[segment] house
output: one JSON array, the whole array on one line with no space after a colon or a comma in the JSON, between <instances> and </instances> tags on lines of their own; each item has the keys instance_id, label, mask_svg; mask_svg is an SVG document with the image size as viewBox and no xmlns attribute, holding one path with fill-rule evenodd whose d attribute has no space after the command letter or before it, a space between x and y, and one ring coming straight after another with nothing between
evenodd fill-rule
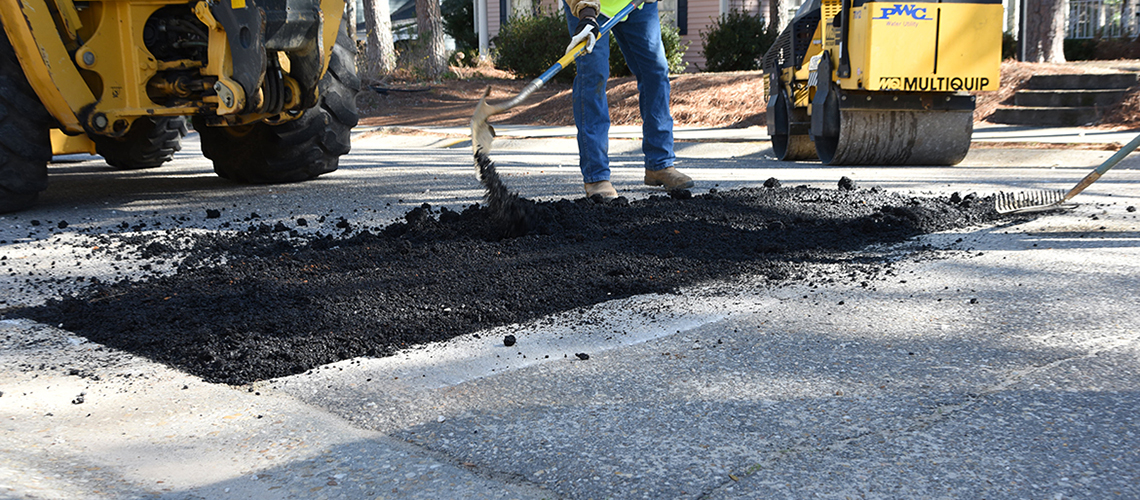
<instances>
[{"instance_id":1,"label":"house","mask_svg":"<svg viewBox=\"0 0 1140 500\"><path fill-rule=\"evenodd\" d=\"M678 28L683 42L689 44L683 60L688 63L688 72L696 72L702 70L705 62L702 52L701 33L707 31L717 17L734 9L740 11L767 17L768 7L768 0L658 0L659 6L663 21L668 22ZM502 24L508 20L513 1L517 9L521 3L524 9L531 5L528 0L487 0L487 23L489 38L494 38ZM538 0L538 10L546 12L562 8L562 0Z\"/></svg>"},{"instance_id":2,"label":"house","mask_svg":"<svg viewBox=\"0 0 1140 500\"><path fill-rule=\"evenodd\" d=\"M689 46L682 60L688 63L688 72L701 71L704 67L701 33L708 31L720 16L734 10L769 18L769 0L659 0L659 9L663 14L663 20L678 28L682 39ZM1080 39L1080 33L1100 33L1111 36L1121 33L1133 35L1140 31L1140 7L1136 6L1137 0L1068 0L1071 6L1069 36ZM494 38L502 24L508 19L513 3L516 10L527 11L531 1L537 1L540 10L547 11L561 7L562 0L487 0L487 25L489 38ZM1006 14L1003 24L1003 31L1017 32L1020 2L1025 0L1002 0ZM788 13L789 20L804 0L792 0Z\"/></svg>"},{"instance_id":3,"label":"house","mask_svg":"<svg viewBox=\"0 0 1140 500\"><path fill-rule=\"evenodd\" d=\"M415 0L389 0L389 10L395 39L398 40L408 38L410 29L416 23L415 8ZM359 39L365 39L367 32L364 9L363 0L355 0L356 6L356 31Z\"/></svg>"},{"instance_id":4,"label":"house","mask_svg":"<svg viewBox=\"0 0 1140 500\"><path fill-rule=\"evenodd\" d=\"M688 72L697 72L703 70L705 63L702 44L701 33L707 32L720 16L734 10L768 18L770 0L658 0L663 20L678 28L683 42L689 44L683 60L688 63ZM540 12L548 12L562 8L562 0L471 0L477 4L481 1L486 1L488 39L492 39L498 34L500 27L512 17L531 13L535 1ZM390 0L394 27L414 22L414 0ZM1080 11L1083 15L1078 14L1077 5L1084 9L1086 5L1094 4L1102 10L1096 10L1094 18L1100 20L1105 17L1103 8L1098 6L1106 4L1106 0L1071 0L1073 7L1073 18L1084 19L1090 17L1085 10ZM1006 17L1003 22L1005 31L1016 31L1019 0L1002 0L1006 10ZM1124 17L1130 21L1137 9L1126 7L1134 4L1137 0L1124 0L1124 16L1117 15L1116 19ZM788 13L789 20L804 0L792 0ZM1126 22L1122 30L1127 33L1133 33L1136 28ZM1071 21L1070 32L1074 32L1082 21ZM358 21L363 24L363 15L358 13ZM482 23L475 21L477 32ZM1107 24L1102 21L1097 27Z\"/></svg>"},{"instance_id":5,"label":"house","mask_svg":"<svg viewBox=\"0 0 1140 500\"><path fill-rule=\"evenodd\" d=\"M767 19L769 0L658 0L663 20L678 28L682 39L689 47L682 60L688 63L688 72L699 72L704 66L701 33L707 31L719 16L732 10L761 15ZM501 26L511 17L512 7L519 16L531 12L532 1L537 1L537 9L541 12L548 12L562 8L562 0L487 0L487 24L489 39L493 39L498 33ZM389 0L393 26L398 39L408 36L399 33L415 22L415 0ZM357 33L365 32L362 0L355 0L357 4ZM793 0L793 4L797 7L802 0ZM794 6L789 12L789 19L794 11ZM480 23L476 22L476 31Z\"/></svg>"}]
</instances>

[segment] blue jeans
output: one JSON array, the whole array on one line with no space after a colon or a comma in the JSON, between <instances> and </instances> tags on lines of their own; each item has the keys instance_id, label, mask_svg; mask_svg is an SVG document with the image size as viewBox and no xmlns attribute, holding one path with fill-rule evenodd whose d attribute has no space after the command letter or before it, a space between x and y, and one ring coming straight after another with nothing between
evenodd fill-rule
<instances>
[{"instance_id":1,"label":"blue jeans","mask_svg":"<svg viewBox=\"0 0 1140 500\"><path fill-rule=\"evenodd\" d=\"M643 123L643 150L646 170L659 170L672 166L675 160L672 117L669 110L670 86L667 63L661 37L657 3L645 3L642 8L634 10L626 20L615 25L611 30L637 82L640 110ZM592 52L576 59L577 73L573 85L573 110L577 132L581 171L585 183L609 180L608 135L611 124L606 93L606 84L609 77L610 44L607 35L597 42ZM563 5L571 34L579 22L564 1ZM599 25L608 20L604 15L599 15Z\"/></svg>"}]
</instances>

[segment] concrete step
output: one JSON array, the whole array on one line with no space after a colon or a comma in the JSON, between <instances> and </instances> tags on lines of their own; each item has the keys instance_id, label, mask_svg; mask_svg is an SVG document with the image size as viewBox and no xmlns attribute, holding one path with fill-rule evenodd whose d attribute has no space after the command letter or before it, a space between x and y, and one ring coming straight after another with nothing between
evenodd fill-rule
<instances>
[{"instance_id":1,"label":"concrete step","mask_svg":"<svg viewBox=\"0 0 1140 500\"><path fill-rule=\"evenodd\" d=\"M1101 117L1100 109L1093 107L1009 107L997 109L987 120L995 123L1025 125L1052 126L1080 126L1095 122Z\"/></svg>"},{"instance_id":2,"label":"concrete step","mask_svg":"<svg viewBox=\"0 0 1140 500\"><path fill-rule=\"evenodd\" d=\"M1112 106L1118 104L1124 97L1126 91L1122 89L1074 90L1020 90L1014 94L1014 104L1018 106L1033 107L1079 107Z\"/></svg>"},{"instance_id":3,"label":"concrete step","mask_svg":"<svg viewBox=\"0 0 1140 500\"><path fill-rule=\"evenodd\" d=\"M1088 90L1103 89L1125 89L1140 83L1140 74L1132 73L1121 73L1119 74L1072 74L1050 75L1034 75L1028 81L1025 88L1036 90L1059 89L1084 89Z\"/></svg>"}]
</instances>

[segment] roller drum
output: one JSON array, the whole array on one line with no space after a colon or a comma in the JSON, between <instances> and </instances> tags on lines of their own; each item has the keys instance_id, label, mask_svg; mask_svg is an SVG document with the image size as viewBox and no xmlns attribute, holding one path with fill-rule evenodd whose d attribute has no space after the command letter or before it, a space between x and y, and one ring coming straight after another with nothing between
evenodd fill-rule
<instances>
[{"instance_id":1,"label":"roller drum","mask_svg":"<svg viewBox=\"0 0 1140 500\"><path fill-rule=\"evenodd\" d=\"M773 149L778 159L784 161L813 160L817 158L815 146L808 135L773 135L771 139L773 144Z\"/></svg>"},{"instance_id":2,"label":"roller drum","mask_svg":"<svg viewBox=\"0 0 1140 500\"><path fill-rule=\"evenodd\" d=\"M807 123L809 119L805 108L798 109L791 105L786 93L781 89L774 95L767 108L767 117L769 125L769 131L775 156L782 161L812 160L817 159L815 146L810 137L801 130L795 130L792 122Z\"/></svg>"},{"instance_id":3,"label":"roller drum","mask_svg":"<svg viewBox=\"0 0 1140 500\"><path fill-rule=\"evenodd\" d=\"M832 165L954 165L962 161L970 148L973 123L973 111L934 111L841 109L839 113L839 137L817 137L815 143L821 162Z\"/></svg>"}]
</instances>

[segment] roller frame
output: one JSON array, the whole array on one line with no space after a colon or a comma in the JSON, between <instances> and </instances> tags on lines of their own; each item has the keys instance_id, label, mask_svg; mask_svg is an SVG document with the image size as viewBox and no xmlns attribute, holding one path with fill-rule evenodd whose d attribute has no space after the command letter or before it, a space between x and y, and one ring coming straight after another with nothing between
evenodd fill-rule
<instances>
[{"instance_id":1,"label":"roller frame","mask_svg":"<svg viewBox=\"0 0 1140 500\"><path fill-rule=\"evenodd\" d=\"M961 162L969 151L973 126L974 97L967 92L944 90L911 91L863 85L867 82L868 49L859 44L859 70L855 72L849 45L869 41L870 15L894 16L918 23L932 21L924 15L932 6L895 4L864 8L849 0L813 0L816 12L801 11L796 19L817 16L821 21L814 26L813 43L798 51L794 26L787 28L764 58L766 74L769 78L768 125L775 155L782 160L803 160L817 157L826 165L953 165ZM914 73L897 73L901 77L942 82L942 75L964 75L985 82L997 82L997 77L988 77L989 63L970 66L973 61L988 60L988 55L940 73L939 50L949 50L946 45L938 45L938 32L934 31L934 44L939 47L933 58L934 76L924 76L921 69ZM883 26L876 20L876 39L883 39ZM875 65L881 73L899 65ZM987 21L980 21L978 34L988 29ZM991 46L987 30L980 46ZM959 65L963 59L952 51L941 54L957 58ZM874 52L877 61L884 61L882 53ZM983 0L971 0L967 3L989 4ZM811 125L803 136L805 120ZM939 11L960 8L939 6ZM994 91L988 83L983 90Z\"/></svg>"}]
</instances>

